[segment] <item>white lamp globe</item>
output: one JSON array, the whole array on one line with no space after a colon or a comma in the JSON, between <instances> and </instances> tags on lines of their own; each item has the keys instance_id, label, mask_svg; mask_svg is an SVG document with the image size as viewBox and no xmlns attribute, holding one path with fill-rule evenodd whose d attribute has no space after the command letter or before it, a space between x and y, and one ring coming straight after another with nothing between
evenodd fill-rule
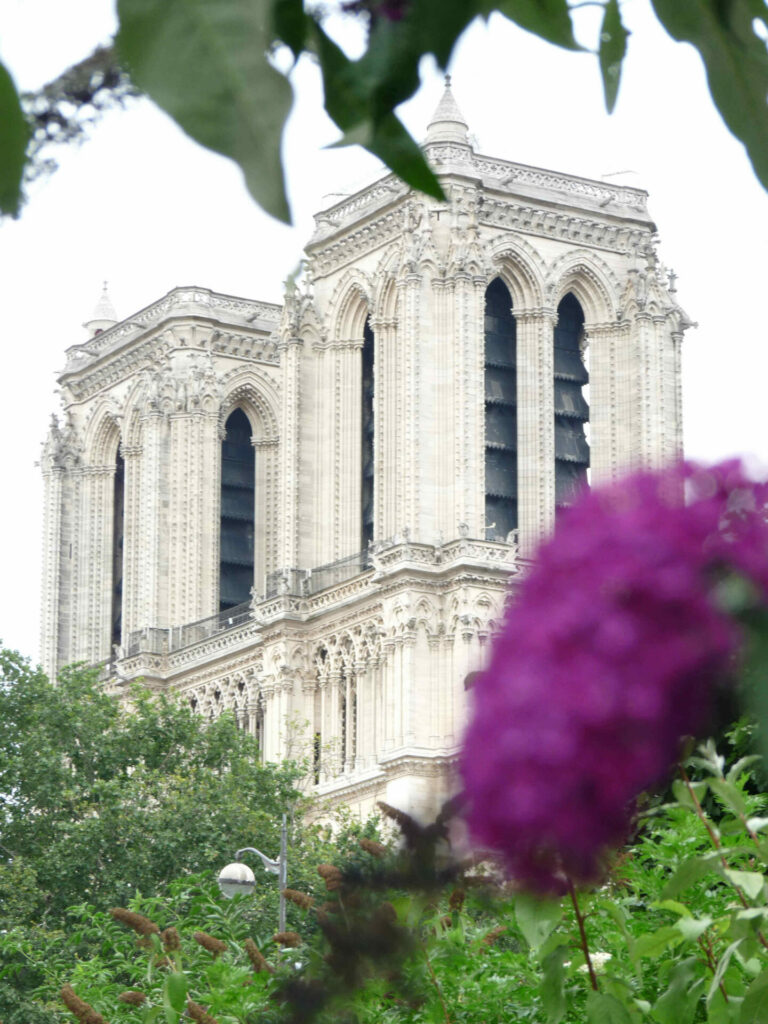
<instances>
[{"instance_id":1,"label":"white lamp globe","mask_svg":"<svg viewBox=\"0 0 768 1024\"><path fill-rule=\"evenodd\" d=\"M253 872L246 864L235 862L224 867L218 877L218 883L220 890L225 897L231 898L239 894L251 894L255 887L255 877Z\"/></svg>"}]
</instances>

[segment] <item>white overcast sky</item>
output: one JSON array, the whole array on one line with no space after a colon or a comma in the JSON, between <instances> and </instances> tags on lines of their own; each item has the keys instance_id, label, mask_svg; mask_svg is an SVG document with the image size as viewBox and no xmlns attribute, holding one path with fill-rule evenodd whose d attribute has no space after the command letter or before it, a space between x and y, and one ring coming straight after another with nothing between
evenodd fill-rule
<instances>
[{"instance_id":1,"label":"white overcast sky","mask_svg":"<svg viewBox=\"0 0 768 1024\"><path fill-rule=\"evenodd\" d=\"M323 113L319 77L308 63L296 72L297 101L284 144L295 227L282 226L261 212L247 195L236 167L196 146L145 100L107 117L84 146L60 153L60 170L35 191L20 220L0 226L0 297L3 391L0 413L3 461L0 543L0 636L7 645L38 658L42 486L36 463L51 413L58 409L55 374L64 364L64 348L85 338L81 324L90 317L106 278L119 317L125 318L177 286L196 284L229 293L280 302L282 281L295 267L312 229L311 214L368 179L377 164L357 149L324 149L338 134ZM458 48L451 66L454 94L482 153L597 178L629 171L609 180L638 185L650 192L650 210L661 232L661 259L678 273L679 299L699 328L688 332L684 349L685 440L688 455L710 461L735 453L752 454L761 465L768 462L765 395L768 370L763 302L768 246L768 197L758 184L741 145L731 138L711 104L698 54L668 38L652 16L649 0L624 0L624 16L633 33L616 113L605 116L595 57L570 54L535 40L500 18L473 25ZM0 55L23 90L36 88L110 36L115 26L111 0L4 0L0 9ZM440 97L443 83L434 66L424 62L422 91L400 113L418 139Z\"/></svg>"}]
</instances>

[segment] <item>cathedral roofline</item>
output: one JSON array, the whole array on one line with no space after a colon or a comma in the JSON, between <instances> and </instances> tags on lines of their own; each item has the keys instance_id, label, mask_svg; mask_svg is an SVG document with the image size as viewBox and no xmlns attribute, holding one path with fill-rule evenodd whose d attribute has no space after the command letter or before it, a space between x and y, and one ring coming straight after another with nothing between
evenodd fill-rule
<instances>
[{"instance_id":1,"label":"cathedral roofline","mask_svg":"<svg viewBox=\"0 0 768 1024\"><path fill-rule=\"evenodd\" d=\"M551 206L567 207L571 211L583 210L597 216L635 220L654 231L655 227L647 208L648 192L642 189L611 184L604 181L560 172L477 153L467 146L453 142L437 142L426 145L425 153L441 181L450 178L469 179L489 190ZM315 230L305 249L311 251L365 218L381 212L385 207L405 198L412 190L395 175L388 173L351 195L315 214Z\"/></svg>"}]
</instances>

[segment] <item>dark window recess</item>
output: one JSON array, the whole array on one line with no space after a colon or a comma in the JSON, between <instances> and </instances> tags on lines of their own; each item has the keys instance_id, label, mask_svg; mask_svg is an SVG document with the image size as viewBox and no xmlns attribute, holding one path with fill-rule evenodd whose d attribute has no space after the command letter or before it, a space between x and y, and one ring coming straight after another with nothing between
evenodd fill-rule
<instances>
[{"instance_id":1,"label":"dark window recess","mask_svg":"<svg viewBox=\"0 0 768 1024\"><path fill-rule=\"evenodd\" d=\"M512 311L511 295L503 282L497 278L487 288L485 298L485 491L485 537L489 540L506 540L507 534L518 527L517 482L516 358L516 324Z\"/></svg>"},{"instance_id":2,"label":"dark window recess","mask_svg":"<svg viewBox=\"0 0 768 1024\"><path fill-rule=\"evenodd\" d=\"M374 336L368 319L366 319L363 337L362 360L361 413L362 438L361 445L361 550L366 550L374 535L374 510L373 506L374 488Z\"/></svg>"},{"instance_id":3,"label":"dark window recess","mask_svg":"<svg viewBox=\"0 0 768 1024\"><path fill-rule=\"evenodd\" d=\"M222 611L249 600L254 581L254 548L255 466L250 424L243 410L237 409L227 418L225 438L222 443L221 476L220 576L219 607Z\"/></svg>"},{"instance_id":4,"label":"dark window recess","mask_svg":"<svg viewBox=\"0 0 768 1024\"><path fill-rule=\"evenodd\" d=\"M122 625L123 554L124 538L125 471L123 459L119 452L116 457L113 494L112 568L111 634L111 645L121 645Z\"/></svg>"},{"instance_id":5,"label":"dark window recess","mask_svg":"<svg viewBox=\"0 0 768 1024\"><path fill-rule=\"evenodd\" d=\"M554 401L555 423L555 498L557 507L567 505L577 491L587 485L587 471L590 459L584 425L589 419L589 408L582 388L590 380L581 354L580 344L584 328L584 316L580 304L572 293L567 293L558 306L558 321L554 333Z\"/></svg>"}]
</instances>

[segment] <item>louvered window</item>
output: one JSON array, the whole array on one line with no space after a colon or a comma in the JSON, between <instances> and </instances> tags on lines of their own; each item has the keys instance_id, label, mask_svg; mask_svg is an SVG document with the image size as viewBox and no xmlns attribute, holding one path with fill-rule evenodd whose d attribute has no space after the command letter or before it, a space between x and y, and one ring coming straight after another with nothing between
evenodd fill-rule
<instances>
[{"instance_id":1,"label":"louvered window","mask_svg":"<svg viewBox=\"0 0 768 1024\"><path fill-rule=\"evenodd\" d=\"M361 449L361 550L366 550L374 535L374 336L367 318L364 329L362 356L361 419L362 428Z\"/></svg>"},{"instance_id":2,"label":"louvered window","mask_svg":"<svg viewBox=\"0 0 768 1024\"><path fill-rule=\"evenodd\" d=\"M518 527L517 494L517 427L516 404L516 324L512 312L512 301L508 290L500 279L494 279L486 290L485 304L485 537L490 540L505 540L510 532Z\"/></svg>"},{"instance_id":3,"label":"louvered window","mask_svg":"<svg viewBox=\"0 0 768 1024\"><path fill-rule=\"evenodd\" d=\"M251 426L243 410L237 409L227 418L225 438L222 443L221 474L220 569L220 611L224 610L249 600L254 580L254 537L255 473L254 452L251 442Z\"/></svg>"},{"instance_id":4,"label":"louvered window","mask_svg":"<svg viewBox=\"0 0 768 1024\"><path fill-rule=\"evenodd\" d=\"M123 571L124 521L125 487L125 471L123 459L119 452L116 457L113 492L112 598L111 607L111 645L116 646L122 644L122 605Z\"/></svg>"},{"instance_id":5,"label":"louvered window","mask_svg":"<svg viewBox=\"0 0 768 1024\"><path fill-rule=\"evenodd\" d=\"M555 498L557 507L567 505L577 490L587 485L587 473L590 459L585 427L589 420L589 408L583 390L589 379L587 370L582 358L581 345L584 328L584 316L580 304L572 293L568 293L558 305L558 321L554 333L554 401L555 423Z\"/></svg>"}]
</instances>

